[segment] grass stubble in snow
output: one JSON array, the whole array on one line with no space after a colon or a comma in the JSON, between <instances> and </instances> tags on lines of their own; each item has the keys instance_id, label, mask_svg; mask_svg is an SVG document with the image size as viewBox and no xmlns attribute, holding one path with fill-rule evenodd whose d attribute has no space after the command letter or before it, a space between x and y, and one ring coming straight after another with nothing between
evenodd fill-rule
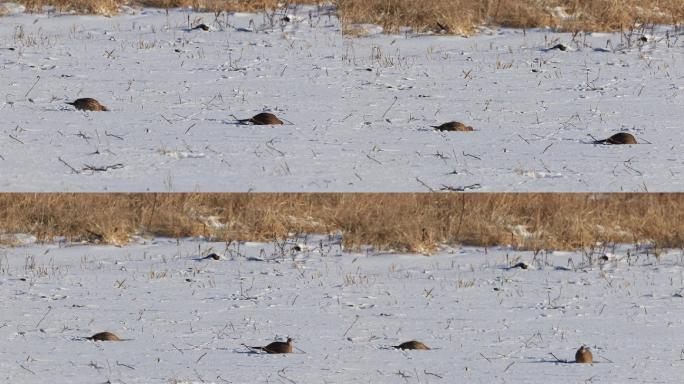
<instances>
[{"instance_id":1,"label":"grass stubble in snow","mask_svg":"<svg viewBox=\"0 0 684 384\"><path fill-rule=\"evenodd\" d=\"M113 16L49 16L23 14L7 16L0 25L0 85L3 91L0 153L3 169L0 191L308 191L670 191L681 190L683 100L682 31L674 27L643 27L620 33L558 33L548 30L484 29L474 37L402 35L374 35L359 39L344 37L333 7L300 6L262 14L220 14L146 9ZM234 120L247 118L267 110L292 123L276 127L239 125ZM110 108L111 112L80 112L63 103L82 97L94 97ZM622 130L636 135L639 145L614 146L590 144ZM455 119L475 128L474 132L435 132L430 126ZM211 32L188 29L200 23L211 25ZM559 44L567 50L550 49Z\"/></svg>"},{"instance_id":2,"label":"grass stubble in snow","mask_svg":"<svg viewBox=\"0 0 684 384\"><path fill-rule=\"evenodd\" d=\"M647 247L619 246L588 252L521 252L504 248L443 248L433 257L344 251L336 236L307 236L270 243L215 243L186 239L149 239L125 247L37 245L1 249L0 260L0 341L0 381L16 383L49 382L57 378L74 383L112 382L119 383L396 382L444 383L458 381L478 383L505 382L546 383L550 382L679 383L684 356L679 336L684 325L681 302L684 285L684 257L680 249L655 253ZM287 336L294 338L295 354L269 355L252 353L241 344L262 345ZM583 344L592 348L595 364L573 364L575 350ZM415 338L433 348L428 351L400 351L390 347ZM92 342L82 338L106 330L126 340L119 342ZM520 262L528 263L529 269L509 268ZM212 252L221 260L201 259Z\"/></svg>"}]
</instances>

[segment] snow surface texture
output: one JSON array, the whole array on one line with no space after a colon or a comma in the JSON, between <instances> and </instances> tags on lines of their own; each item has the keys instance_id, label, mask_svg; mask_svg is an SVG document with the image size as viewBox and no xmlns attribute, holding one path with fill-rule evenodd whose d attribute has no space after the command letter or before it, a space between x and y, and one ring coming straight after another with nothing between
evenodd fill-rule
<instances>
[{"instance_id":1,"label":"snow surface texture","mask_svg":"<svg viewBox=\"0 0 684 384\"><path fill-rule=\"evenodd\" d=\"M684 257L680 249L655 256L651 250L624 246L585 253L558 252L534 254L515 250L470 248L444 249L434 256L342 252L338 238L317 236L272 243L211 243L195 240L144 239L126 247L34 245L0 249L0 381L10 383L68 382L73 383L267 383L454 383L547 383L551 382L638 383L679 383L684 365L681 335L684 330ZM289 336L294 339L295 353L288 355L256 354L241 344L260 346ZM575 350L584 344L593 350L595 364L573 364ZM433 348L429 351L400 351L391 347L414 338ZM126 340L121 342L93 342L82 338L106 330ZM529 269L509 268L519 262L527 262ZM211 252L220 255L220 260L202 259Z\"/></svg>"},{"instance_id":2,"label":"snow surface texture","mask_svg":"<svg viewBox=\"0 0 684 384\"><path fill-rule=\"evenodd\" d=\"M645 43L641 33L572 35L541 30L485 30L473 37L372 34L361 38L344 37L332 8L300 7L273 14L236 14L216 16L177 10L131 10L115 17L11 14L0 19L0 191L416 191L441 190L508 191L684 191L684 32L665 27L648 30ZM271 111L292 124L277 126L237 125L233 116L244 119L262 111ZM110 108L111 112L81 112L63 103L82 97L94 97ZM590 144L620 131L633 132L640 144L616 146ZM436 132L430 126L454 120L473 126L476 132ZM189 29L201 22L212 27L207 31ZM549 49L562 42L567 50Z\"/></svg>"}]
</instances>

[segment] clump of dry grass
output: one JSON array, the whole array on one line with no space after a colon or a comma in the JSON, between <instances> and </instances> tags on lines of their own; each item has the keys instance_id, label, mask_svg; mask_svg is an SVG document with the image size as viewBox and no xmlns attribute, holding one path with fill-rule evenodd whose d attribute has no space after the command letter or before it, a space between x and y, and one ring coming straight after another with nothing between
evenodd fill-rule
<instances>
[{"instance_id":1,"label":"clump of dry grass","mask_svg":"<svg viewBox=\"0 0 684 384\"><path fill-rule=\"evenodd\" d=\"M358 23L372 23L382 25L386 31L397 32L402 27L410 27L419 32L432 31L439 31L445 28L451 33L468 35L474 32L478 26L485 24L524 28L547 26L566 31L613 31L625 29L636 24L676 24L684 21L684 2L680 0L433 0L426 2L411 0L336 0L344 26Z\"/></svg>"},{"instance_id":2,"label":"clump of dry grass","mask_svg":"<svg viewBox=\"0 0 684 384\"><path fill-rule=\"evenodd\" d=\"M124 243L134 234L177 237L202 236L216 240L258 240L265 241L284 238L294 233L342 233L345 247L353 249L363 245L372 245L378 248L428 253L441 243L485 246L509 244L524 249L574 249L603 243L653 241L660 247L684 247L684 195L680 194L1 194L0 199L0 233L31 233L43 240L49 240L56 236L64 236L73 241L96 241L106 243ZM214 225L217 220L226 225Z\"/></svg>"}]
</instances>

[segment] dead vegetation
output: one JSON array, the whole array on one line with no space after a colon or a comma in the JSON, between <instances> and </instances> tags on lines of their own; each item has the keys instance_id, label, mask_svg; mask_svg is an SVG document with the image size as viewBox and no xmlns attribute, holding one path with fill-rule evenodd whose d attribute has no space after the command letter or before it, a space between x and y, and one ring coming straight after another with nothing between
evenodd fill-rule
<instances>
[{"instance_id":1,"label":"dead vegetation","mask_svg":"<svg viewBox=\"0 0 684 384\"><path fill-rule=\"evenodd\" d=\"M403 27L409 27L418 32L434 31L465 35L471 35L480 25L494 25L519 28L548 27L564 31L621 31L637 25L650 24L678 24L684 20L684 3L680 0L432 0L427 2L411 0L336 0L344 26L360 23L380 24L387 31L398 32Z\"/></svg>"},{"instance_id":2,"label":"dead vegetation","mask_svg":"<svg viewBox=\"0 0 684 384\"><path fill-rule=\"evenodd\" d=\"M369 23L382 25L386 31L397 32L404 26L418 32L430 31L466 35L473 34L480 25L494 25L519 28L548 27L565 31L622 31L638 25L651 24L680 24L684 19L684 3L680 0L433 0L427 1L405 0L333 0L329 1L313 0L293 0L289 1L269 0L17 0L31 12L41 11L43 6L53 6L59 11L75 11L80 13L115 14L121 5L156 7L160 8L189 7L198 11L259 11L270 10L289 4L318 4L331 3L337 7L346 32L353 33L352 24Z\"/></svg>"},{"instance_id":3,"label":"dead vegetation","mask_svg":"<svg viewBox=\"0 0 684 384\"><path fill-rule=\"evenodd\" d=\"M242 240L257 240L268 241L304 233L342 233L345 247L352 250L366 244L381 249L430 253L439 244L461 244L482 246L510 245L523 249L575 249L614 242L652 242L658 247L684 247L684 194L363 194L173 194L0 194L0 234L29 233L44 241L51 241L56 236L65 236L66 240L121 244L127 242L132 235L150 235L174 237L200 236L219 241Z\"/></svg>"},{"instance_id":4,"label":"dead vegetation","mask_svg":"<svg viewBox=\"0 0 684 384\"><path fill-rule=\"evenodd\" d=\"M140 6L162 8L189 7L196 11L206 11L213 12L226 11L230 12L232 11L255 12L278 8L284 1L272 0L18 0L17 2L25 6L29 12L40 12L44 6L52 6L58 11L74 11L78 13L111 15L116 14L120 6ZM304 4L317 4L318 2L314 0L299 0L291 3Z\"/></svg>"}]
</instances>

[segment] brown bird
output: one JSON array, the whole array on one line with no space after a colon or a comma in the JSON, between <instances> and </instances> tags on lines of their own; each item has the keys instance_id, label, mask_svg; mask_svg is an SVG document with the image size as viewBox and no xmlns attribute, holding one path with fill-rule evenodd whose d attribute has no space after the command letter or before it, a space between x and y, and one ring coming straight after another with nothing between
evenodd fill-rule
<instances>
[{"instance_id":1,"label":"brown bird","mask_svg":"<svg viewBox=\"0 0 684 384\"><path fill-rule=\"evenodd\" d=\"M248 119L237 120L241 123L251 123L254 125L281 125L284 123L280 119L273 114L265 112L262 112Z\"/></svg>"},{"instance_id":2,"label":"brown bird","mask_svg":"<svg viewBox=\"0 0 684 384\"><path fill-rule=\"evenodd\" d=\"M462 131L460 132L474 131L473 127L469 126L467 126L460 122L452 121L440 125L438 126L432 126L430 127L434 128L439 131Z\"/></svg>"},{"instance_id":3,"label":"brown bird","mask_svg":"<svg viewBox=\"0 0 684 384\"><path fill-rule=\"evenodd\" d=\"M292 343L293 339L288 337L286 342L272 342L266 346L260 347L248 347L251 349L261 350L266 352L270 354L276 354L293 353L293 348Z\"/></svg>"},{"instance_id":4,"label":"brown bird","mask_svg":"<svg viewBox=\"0 0 684 384\"><path fill-rule=\"evenodd\" d=\"M110 332L104 331L106 332L103 332L97 333L90 337L86 337L87 340L100 341L123 341L118 336Z\"/></svg>"},{"instance_id":5,"label":"brown bird","mask_svg":"<svg viewBox=\"0 0 684 384\"><path fill-rule=\"evenodd\" d=\"M413 341L408 341L396 346L392 346L395 348L398 349L407 350L405 349L412 350L430 350L430 348L423 343L419 341L411 340Z\"/></svg>"},{"instance_id":6,"label":"brown bird","mask_svg":"<svg viewBox=\"0 0 684 384\"><path fill-rule=\"evenodd\" d=\"M108 111L108 109L96 100L92 98L81 98L72 102L68 102L65 104L73 105L76 109L80 110L97 111Z\"/></svg>"},{"instance_id":7,"label":"brown bird","mask_svg":"<svg viewBox=\"0 0 684 384\"><path fill-rule=\"evenodd\" d=\"M638 144L634 136L629 133L621 132L616 134L615 134L606 139L602 140L598 140L593 143L597 144Z\"/></svg>"},{"instance_id":8,"label":"brown bird","mask_svg":"<svg viewBox=\"0 0 684 384\"><path fill-rule=\"evenodd\" d=\"M584 346L581 346L577 351L575 355L575 359L576 363L592 363L593 361L593 356L590 350Z\"/></svg>"},{"instance_id":9,"label":"brown bird","mask_svg":"<svg viewBox=\"0 0 684 384\"><path fill-rule=\"evenodd\" d=\"M210 27L203 23L198 25L191 29L197 30L195 29L200 29L204 31L209 31L210 29Z\"/></svg>"}]
</instances>

